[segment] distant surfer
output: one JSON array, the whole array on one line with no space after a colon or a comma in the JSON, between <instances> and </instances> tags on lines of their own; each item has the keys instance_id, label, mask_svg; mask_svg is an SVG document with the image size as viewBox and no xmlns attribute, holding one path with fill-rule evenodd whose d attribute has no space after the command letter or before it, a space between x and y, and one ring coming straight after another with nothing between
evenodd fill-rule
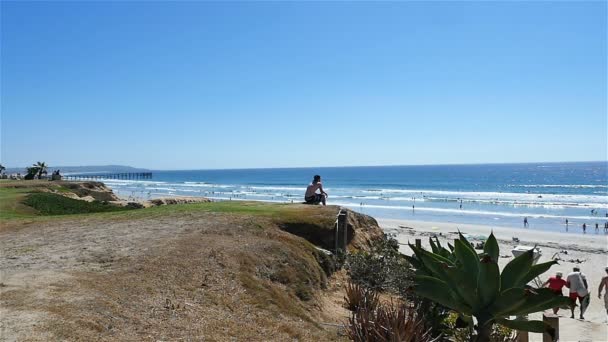
<instances>
[{"instance_id":1,"label":"distant surfer","mask_svg":"<svg viewBox=\"0 0 608 342\"><path fill-rule=\"evenodd\" d=\"M305 202L308 204L317 204L322 203L325 207L326 203L326 199L328 195L323 189L321 181L321 175L315 175L311 184L307 187L305 195ZM317 190L321 192L317 194Z\"/></svg>"},{"instance_id":2,"label":"distant surfer","mask_svg":"<svg viewBox=\"0 0 608 342\"><path fill-rule=\"evenodd\" d=\"M524 217L524 222L523 220L524 228L530 227L529 226L527 217Z\"/></svg>"}]
</instances>

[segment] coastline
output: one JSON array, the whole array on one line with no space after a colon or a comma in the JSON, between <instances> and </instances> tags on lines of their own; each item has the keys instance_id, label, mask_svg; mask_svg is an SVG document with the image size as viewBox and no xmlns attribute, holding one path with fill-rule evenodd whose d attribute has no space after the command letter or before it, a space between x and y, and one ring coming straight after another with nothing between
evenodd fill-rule
<instances>
[{"instance_id":1,"label":"coastline","mask_svg":"<svg viewBox=\"0 0 608 342\"><path fill-rule=\"evenodd\" d=\"M499 243L500 253L499 265L502 269L513 258L511 250L515 245L535 246L541 247L542 253L539 263L550 261L553 256L560 257L559 264L554 266L540 278L543 282L558 271L563 272L565 277L575 266L579 266L581 270L586 276L589 283L590 305L585 314L585 320L570 319L570 310L560 310L558 314L560 318L560 341L604 341L608 335L608 323L603 298L598 300L597 291L600 281L606 274L604 268L608 266L608 236L603 233L568 234L517 228L497 228L481 225L468 225L445 222L418 221L377 218L379 225L386 233L393 234L400 244L400 252L411 256L412 252L408 246L408 242L413 244L416 239L421 239L423 247L430 249L429 237L436 236L442 244L446 244L456 238L458 229L464 234L468 234L471 242L480 241L481 237L486 237L493 231ZM542 335L530 333L530 341L542 341ZM542 319L541 313L530 315L530 319ZM575 311L575 317L579 317L578 307ZM567 295L568 291L564 289L562 294ZM513 241L513 237L517 237L519 242Z\"/></svg>"}]
</instances>

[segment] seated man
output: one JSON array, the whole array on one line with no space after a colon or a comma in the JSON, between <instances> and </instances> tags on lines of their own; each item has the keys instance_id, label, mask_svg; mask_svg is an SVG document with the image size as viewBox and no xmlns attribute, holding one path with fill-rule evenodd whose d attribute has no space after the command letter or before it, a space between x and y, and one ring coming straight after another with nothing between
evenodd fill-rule
<instances>
[{"instance_id":1,"label":"seated man","mask_svg":"<svg viewBox=\"0 0 608 342\"><path fill-rule=\"evenodd\" d=\"M319 175L315 175L312 184L308 185L305 195L305 200L307 204L316 204L323 203L323 205L326 205L326 198L328 194L324 191L322 187L321 178ZM320 193L315 192L319 189Z\"/></svg>"}]
</instances>

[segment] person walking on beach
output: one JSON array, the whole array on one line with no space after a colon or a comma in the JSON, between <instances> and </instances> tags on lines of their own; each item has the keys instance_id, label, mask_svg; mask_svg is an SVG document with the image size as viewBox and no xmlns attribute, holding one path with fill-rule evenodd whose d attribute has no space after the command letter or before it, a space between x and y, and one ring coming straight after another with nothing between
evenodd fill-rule
<instances>
[{"instance_id":1,"label":"person walking on beach","mask_svg":"<svg viewBox=\"0 0 608 342\"><path fill-rule=\"evenodd\" d=\"M583 223L582 227L584 235L586 232L586 223Z\"/></svg>"},{"instance_id":2,"label":"person walking on beach","mask_svg":"<svg viewBox=\"0 0 608 342\"><path fill-rule=\"evenodd\" d=\"M599 232L599 225L596 221L595 226L595 231L596 233Z\"/></svg>"},{"instance_id":3,"label":"person walking on beach","mask_svg":"<svg viewBox=\"0 0 608 342\"><path fill-rule=\"evenodd\" d=\"M605 271L607 275L603 277L600 283L598 290L598 298L601 299L602 291L605 287L606 290L604 294L604 305L606 310L607 316L607 322L608 320L608 266L607 268L606 266Z\"/></svg>"},{"instance_id":4,"label":"person walking on beach","mask_svg":"<svg viewBox=\"0 0 608 342\"><path fill-rule=\"evenodd\" d=\"M524 226L524 228L527 228L529 226L527 217L524 217L524 222L523 220Z\"/></svg>"},{"instance_id":5,"label":"person walking on beach","mask_svg":"<svg viewBox=\"0 0 608 342\"><path fill-rule=\"evenodd\" d=\"M572 273L568 274L566 279L569 290L569 297L571 301L571 317L569 318L574 318L574 312L576 305L576 300L578 299L580 307L580 319L584 319L584 313L586 309L589 304L589 296L588 285L586 277L580 270L579 266L575 266Z\"/></svg>"},{"instance_id":6,"label":"person walking on beach","mask_svg":"<svg viewBox=\"0 0 608 342\"><path fill-rule=\"evenodd\" d=\"M305 202L308 204L317 204L322 203L325 207L326 203L326 199L328 195L323 189L321 181L321 175L315 175L311 184L307 187L305 195ZM316 193L318 189L321 193Z\"/></svg>"},{"instance_id":7,"label":"person walking on beach","mask_svg":"<svg viewBox=\"0 0 608 342\"><path fill-rule=\"evenodd\" d=\"M568 227L569 223L568 219L565 219L566 230L568 230Z\"/></svg>"},{"instance_id":8,"label":"person walking on beach","mask_svg":"<svg viewBox=\"0 0 608 342\"><path fill-rule=\"evenodd\" d=\"M542 286L543 287L547 287L552 290L552 291L558 295L562 296L562 289L563 287L567 287L567 283L562 277L562 272L556 272L556 274L554 277L550 277ZM553 312L555 315L559 311L559 307L555 307L554 309L553 307Z\"/></svg>"}]
</instances>

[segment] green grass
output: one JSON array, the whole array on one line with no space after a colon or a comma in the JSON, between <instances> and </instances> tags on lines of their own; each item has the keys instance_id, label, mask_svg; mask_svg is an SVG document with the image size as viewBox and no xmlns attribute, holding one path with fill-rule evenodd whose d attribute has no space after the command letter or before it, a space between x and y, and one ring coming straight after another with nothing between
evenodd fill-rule
<instances>
[{"instance_id":1,"label":"green grass","mask_svg":"<svg viewBox=\"0 0 608 342\"><path fill-rule=\"evenodd\" d=\"M21 203L31 189L19 188L0 188L0 219L4 220L9 219L15 219L31 217L36 214L35 210Z\"/></svg>"},{"instance_id":2,"label":"green grass","mask_svg":"<svg viewBox=\"0 0 608 342\"><path fill-rule=\"evenodd\" d=\"M145 219L176 215L186 215L203 212L216 213L229 213L239 215L263 216L272 219L276 219L287 225L291 222L302 224L309 222L314 225L327 225L331 227L335 209L301 205L237 201L229 201L172 205L133 210L116 210L112 207L105 206L100 203L90 203L61 196L57 194L39 192L42 187L62 193L72 192L64 185L47 182L21 182L0 182L0 219L9 220L41 221L52 219L58 219L67 214L113 220ZM332 211L329 215L325 210Z\"/></svg>"},{"instance_id":3,"label":"green grass","mask_svg":"<svg viewBox=\"0 0 608 342\"><path fill-rule=\"evenodd\" d=\"M43 192L41 193L30 193L22 203L33 208L43 215L56 215L79 214L92 213L107 212L131 210L130 208L107 204L95 201L91 202L73 199L56 194Z\"/></svg>"}]
</instances>

